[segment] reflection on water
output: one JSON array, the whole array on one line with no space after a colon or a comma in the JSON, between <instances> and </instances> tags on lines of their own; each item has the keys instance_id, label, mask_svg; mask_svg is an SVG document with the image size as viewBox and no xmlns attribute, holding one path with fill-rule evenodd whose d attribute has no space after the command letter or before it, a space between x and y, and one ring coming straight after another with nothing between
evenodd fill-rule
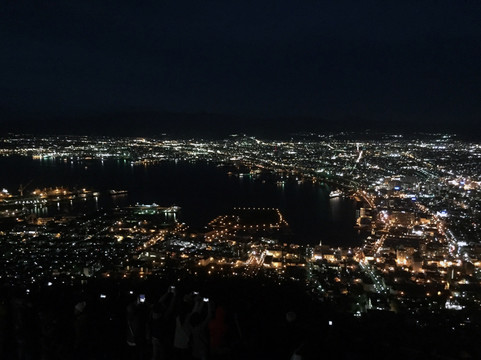
<instances>
[{"instance_id":1,"label":"reflection on water","mask_svg":"<svg viewBox=\"0 0 481 360\"><path fill-rule=\"evenodd\" d=\"M5 170L0 174L0 187L4 187L13 192L21 184L32 180L31 191L35 188L62 186L93 189L100 192L100 196L86 199L61 201L44 206L38 206L32 211L39 216L70 215L132 205L138 203L150 204L154 202L163 206L179 205L182 209L178 219L194 227L202 227L215 217L228 211L234 207L274 207L281 209L293 232L293 241L316 244L320 241L328 245L355 244L358 240L358 233L354 230L356 203L349 199L337 198L329 199L328 189L314 185L309 182L286 181L278 183L274 180L256 179L250 176L229 176L224 169L203 163L197 164L178 162L169 162L148 166L136 166L124 161L88 161L34 160L30 158L9 157L0 159L0 167ZM129 194L109 195L108 189L127 190Z\"/></svg>"}]
</instances>

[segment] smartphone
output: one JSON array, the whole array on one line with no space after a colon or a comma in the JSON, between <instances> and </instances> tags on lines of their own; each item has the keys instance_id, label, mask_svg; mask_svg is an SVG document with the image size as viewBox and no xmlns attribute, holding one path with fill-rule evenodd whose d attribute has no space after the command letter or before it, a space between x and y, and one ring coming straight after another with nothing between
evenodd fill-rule
<instances>
[{"instance_id":1,"label":"smartphone","mask_svg":"<svg viewBox=\"0 0 481 360\"><path fill-rule=\"evenodd\" d=\"M106 299L104 298L108 297L104 294L100 294L100 298L102 299Z\"/></svg>"},{"instance_id":2,"label":"smartphone","mask_svg":"<svg viewBox=\"0 0 481 360\"><path fill-rule=\"evenodd\" d=\"M139 301L142 303L146 302L145 301L145 294L140 294L139 297Z\"/></svg>"},{"instance_id":3,"label":"smartphone","mask_svg":"<svg viewBox=\"0 0 481 360\"><path fill-rule=\"evenodd\" d=\"M209 300L209 298L203 298L204 303L205 302L208 302Z\"/></svg>"},{"instance_id":4,"label":"smartphone","mask_svg":"<svg viewBox=\"0 0 481 360\"><path fill-rule=\"evenodd\" d=\"M193 294L195 295L199 295L199 292L198 291L194 291Z\"/></svg>"},{"instance_id":5,"label":"smartphone","mask_svg":"<svg viewBox=\"0 0 481 360\"><path fill-rule=\"evenodd\" d=\"M170 286L170 292L174 292L175 288L175 286Z\"/></svg>"}]
</instances>

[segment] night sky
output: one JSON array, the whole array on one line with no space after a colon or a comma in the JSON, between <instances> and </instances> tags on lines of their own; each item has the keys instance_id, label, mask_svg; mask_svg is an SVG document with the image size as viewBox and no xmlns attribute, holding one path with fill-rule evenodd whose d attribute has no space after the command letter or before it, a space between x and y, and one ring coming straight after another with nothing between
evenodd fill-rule
<instances>
[{"instance_id":1,"label":"night sky","mask_svg":"<svg viewBox=\"0 0 481 360\"><path fill-rule=\"evenodd\" d=\"M108 132L113 123L125 128L134 128L137 120L141 131L151 129L170 131L173 123L195 129L218 126L226 131L262 129L265 133L274 127L285 131L323 129L422 130L426 131L449 130L465 133L479 132L481 113L481 1L458 0L448 1L357 1L258 1L161 1L74 1L37 1L5 0L0 5L0 122L6 130L27 131L93 131Z\"/></svg>"}]
</instances>

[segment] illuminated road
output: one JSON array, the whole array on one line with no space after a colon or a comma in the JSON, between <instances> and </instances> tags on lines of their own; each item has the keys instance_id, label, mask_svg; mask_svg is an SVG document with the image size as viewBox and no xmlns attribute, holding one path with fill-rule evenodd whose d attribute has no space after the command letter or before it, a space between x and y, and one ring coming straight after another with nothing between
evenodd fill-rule
<instances>
[{"instance_id":1,"label":"illuminated road","mask_svg":"<svg viewBox=\"0 0 481 360\"><path fill-rule=\"evenodd\" d=\"M386 285L383 278L380 275L376 274L375 270L368 264L365 264L362 262L359 263L361 269L365 274L369 276L373 283L374 289L376 293L381 294L387 294L389 293L389 289Z\"/></svg>"},{"instance_id":2,"label":"illuminated road","mask_svg":"<svg viewBox=\"0 0 481 360\"><path fill-rule=\"evenodd\" d=\"M264 264L266 254L265 250L261 252L263 253L258 254L255 252L252 253L249 258L247 262L247 267L248 265L247 272L246 270L247 275L255 276L263 266Z\"/></svg>"},{"instance_id":3,"label":"illuminated road","mask_svg":"<svg viewBox=\"0 0 481 360\"><path fill-rule=\"evenodd\" d=\"M137 251L141 251L146 249L154 245L158 242L164 241L165 239L165 231L162 231L162 232L156 235L147 241L136 249Z\"/></svg>"},{"instance_id":4,"label":"illuminated road","mask_svg":"<svg viewBox=\"0 0 481 360\"><path fill-rule=\"evenodd\" d=\"M374 209L375 208L375 204L374 204L373 200L370 199L364 190L359 190L353 195L357 195L363 198L366 203L368 203L369 206Z\"/></svg>"}]
</instances>

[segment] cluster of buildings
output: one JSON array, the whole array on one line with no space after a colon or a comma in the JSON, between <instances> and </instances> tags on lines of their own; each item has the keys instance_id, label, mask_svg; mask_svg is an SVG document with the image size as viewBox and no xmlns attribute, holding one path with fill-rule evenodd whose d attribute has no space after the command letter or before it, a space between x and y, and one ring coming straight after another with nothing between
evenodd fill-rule
<instances>
[{"instance_id":1,"label":"cluster of buildings","mask_svg":"<svg viewBox=\"0 0 481 360\"><path fill-rule=\"evenodd\" d=\"M17 135L0 138L0 154L6 156L30 156L41 159L53 157L68 161L116 159L143 166L160 161L208 161L227 168L233 175L269 178L281 185L286 181L325 184L337 187L342 194L356 198L360 202L356 226L363 235L362 246L350 248L289 244L281 240L289 225L279 210L274 208L236 208L214 219L202 229L193 229L177 221L175 214L180 209L155 206L137 206L95 216L43 219L20 219L3 223L0 237L2 277L22 282L84 280L90 276L117 277L122 278L160 276L175 270L176 276L235 276L265 278L279 283L290 282L301 284L318 299L334 302L357 315L372 309L417 313L477 309L481 301L481 144L462 141L447 135L421 135L415 138L387 135L376 135L367 140L358 139L352 134L325 135L303 134L286 141L264 140L237 134L222 141L70 137L34 137ZM0 207L12 198L5 189L0 195Z\"/></svg>"}]
</instances>

